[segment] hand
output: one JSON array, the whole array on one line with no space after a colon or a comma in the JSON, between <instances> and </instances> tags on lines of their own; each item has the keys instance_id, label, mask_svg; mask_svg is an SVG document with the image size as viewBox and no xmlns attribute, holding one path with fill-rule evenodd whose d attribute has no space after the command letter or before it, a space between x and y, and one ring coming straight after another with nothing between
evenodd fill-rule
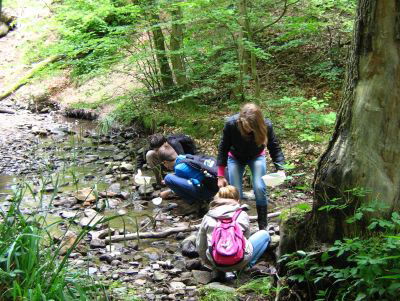
<instances>
[{"instance_id":1,"label":"hand","mask_svg":"<svg viewBox=\"0 0 400 301\"><path fill-rule=\"evenodd\" d=\"M218 177L218 186L219 188L227 186L228 184L227 180L223 177Z\"/></svg>"},{"instance_id":2,"label":"hand","mask_svg":"<svg viewBox=\"0 0 400 301\"><path fill-rule=\"evenodd\" d=\"M167 190L160 192L160 195L159 196L163 199L168 199L166 198L170 197L171 193L171 190L167 189L169 190Z\"/></svg>"},{"instance_id":3,"label":"hand","mask_svg":"<svg viewBox=\"0 0 400 301\"><path fill-rule=\"evenodd\" d=\"M282 176L286 178L286 175L284 170L278 170L277 173Z\"/></svg>"}]
</instances>

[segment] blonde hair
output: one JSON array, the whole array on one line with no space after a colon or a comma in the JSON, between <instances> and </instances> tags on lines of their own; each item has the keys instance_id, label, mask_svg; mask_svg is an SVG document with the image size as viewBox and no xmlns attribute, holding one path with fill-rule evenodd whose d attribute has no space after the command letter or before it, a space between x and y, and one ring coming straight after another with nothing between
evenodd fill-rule
<instances>
[{"instance_id":1,"label":"blonde hair","mask_svg":"<svg viewBox=\"0 0 400 301\"><path fill-rule=\"evenodd\" d=\"M257 146L266 145L268 140L267 134L267 130L262 112L258 106L252 103L246 103L241 109L239 116L238 123L238 127L242 137L248 138L252 132L254 135L255 142Z\"/></svg>"},{"instance_id":2,"label":"blonde hair","mask_svg":"<svg viewBox=\"0 0 400 301\"><path fill-rule=\"evenodd\" d=\"M229 199L233 199L237 201L239 201L239 193L236 187L235 187L231 185L227 185L229 186L221 187L219 190L217 194L217 197L220 198Z\"/></svg>"}]
</instances>

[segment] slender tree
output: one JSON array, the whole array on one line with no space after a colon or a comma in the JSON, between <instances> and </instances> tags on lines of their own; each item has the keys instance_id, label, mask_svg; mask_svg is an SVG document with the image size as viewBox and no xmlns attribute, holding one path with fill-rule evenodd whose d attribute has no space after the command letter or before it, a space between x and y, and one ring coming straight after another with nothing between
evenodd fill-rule
<instances>
[{"instance_id":1,"label":"slender tree","mask_svg":"<svg viewBox=\"0 0 400 301\"><path fill-rule=\"evenodd\" d=\"M328 147L320 159L318 165L314 180L314 185L316 200L314 204L315 209L327 203L330 199L344 196L346 190L359 187L371 190L367 197L356 200L351 205L357 206L359 201L365 202L372 199L378 199L387 204L388 209L375 214L384 216L400 208L400 17L400 0L359 0L355 25L353 45L350 54L342 104L339 110L335 130ZM352 233L352 225L345 224L343 215L329 214L314 210L318 232L329 240Z\"/></svg>"},{"instance_id":2,"label":"slender tree","mask_svg":"<svg viewBox=\"0 0 400 301\"><path fill-rule=\"evenodd\" d=\"M171 62L176 81L178 85L183 86L185 85L187 81L185 67L182 52L183 36L182 14L182 10L180 6L174 5L171 10L172 21L171 30L170 44L171 58Z\"/></svg>"}]
</instances>

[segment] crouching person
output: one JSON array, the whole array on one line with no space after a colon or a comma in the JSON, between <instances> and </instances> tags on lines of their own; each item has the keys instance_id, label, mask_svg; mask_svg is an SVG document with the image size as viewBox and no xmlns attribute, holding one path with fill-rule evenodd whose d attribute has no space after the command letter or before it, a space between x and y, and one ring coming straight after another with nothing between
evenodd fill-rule
<instances>
[{"instance_id":1,"label":"crouching person","mask_svg":"<svg viewBox=\"0 0 400 301\"><path fill-rule=\"evenodd\" d=\"M200 228L197 235L196 244L198 252L204 264L208 267L220 273L219 276L223 280L225 272L231 272L241 270L247 267L252 267L262 255L268 247L270 240L270 236L266 230L260 230L250 236L250 224L249 217L246 212L242 210L239 201L239 191L233 186L221 187L216 197L210 204L210 208L208 212L203 218Z\"/></svg>"},{"instance_id":2,"label":"crouching person","mask_svg":"<svg viewBox=\"0 0 400 301\"><path fill-rule=\"evenodd\" d=\"M200 203L212 200L218 191L217 178L217 167L215 158L205 156L187 155L179 155L160 151L159 154L160 159L168 170L174 171L174 173L168 174L164 179L165 184L177 195L190 204ZM167 191L160 194L163 199L168 198L170 193Z\"/></svg>"}]
</instances>

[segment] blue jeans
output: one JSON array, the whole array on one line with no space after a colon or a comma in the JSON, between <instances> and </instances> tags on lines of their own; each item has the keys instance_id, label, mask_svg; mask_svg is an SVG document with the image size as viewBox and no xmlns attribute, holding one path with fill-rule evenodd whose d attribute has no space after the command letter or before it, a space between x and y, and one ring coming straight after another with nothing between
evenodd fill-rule
<instances>
[{"instance_id":1,"label":"blue jeans","mask_svg":"<svg viewBox=\"0 0 400 301\"><path fill-rule=\"evenodd\" d=\"M230 184L236 187L239 191L241 200L243 197L242 181L245 168L246 165L249 165L252 174L253 188L255 196L256 201L256 205L266 206L268 202L268 198L266 186L261 178L261 177L265 175L267 171L265 157L265 155L260 155L254 159L249 161L245 164L241 163L232 157L228 157L228 171Z\"/></svg>"},{"instance_id":2,"label":"blue jeans","mask_svg":"<svg viewBox=\"0 0 400 301\"><path fill-rule=\"evenodd\" d=\"M166 185L180 197L190 204L197 202L205 201L209 200L214 197L217 191L213 191L209 189L203 185L197 186L193 184L190 180L180 177L179 177L174 174L168 174L164 180Z\"/></svg>"},{"instance_id":3,"label":"blue jeans","mask_svg":"<svg viewBox=\"0 0 400 301\"><path fill-rule=\"evenodd\" d=\"M250 267L254 266L257 261L264 253L268 246L270 241L270 237L268 232L265 230L259 230L259 231L250 236L249 240L253 247L253 252L251 260L249 263L249 267Z\"/></svg>"}]
</instances>

